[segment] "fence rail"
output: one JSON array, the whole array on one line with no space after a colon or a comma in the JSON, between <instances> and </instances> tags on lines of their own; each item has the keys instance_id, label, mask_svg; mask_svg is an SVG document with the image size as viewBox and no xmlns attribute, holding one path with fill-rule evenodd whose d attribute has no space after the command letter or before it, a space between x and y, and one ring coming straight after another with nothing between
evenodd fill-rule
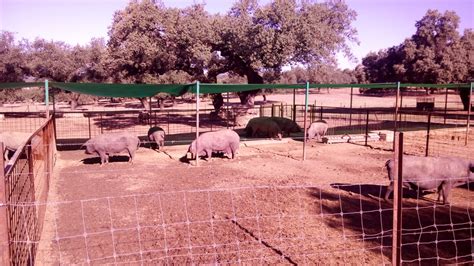
<instances>
[{"instance_id":1,"label":"fence rail","mask_svg":"<svg viewBox=\"0 0 474 266\"><path fill-rule=\"evenodd\" d=\"M37 203L46 202L48 194L50 181L55 161L55 156L56 146L54 132L54 119L50 118L31 135L24 145L17 149L14 155L2 170L2 182L0 182L0 192L5 193L0 196L2 213L0 216L0 235L4 234L9 243L8 247L2 254L2 261L12 265L33 265L35 258L38 243L42 229L46 207Z\"/></svg>"}]
</instances>

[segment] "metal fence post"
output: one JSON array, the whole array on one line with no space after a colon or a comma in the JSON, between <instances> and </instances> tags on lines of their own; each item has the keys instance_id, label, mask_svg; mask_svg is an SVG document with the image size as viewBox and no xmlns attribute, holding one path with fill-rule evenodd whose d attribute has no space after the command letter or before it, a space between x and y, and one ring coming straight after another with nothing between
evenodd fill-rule
<instances>
[{"instance_id":1,"label":"metal fence post","mask_svg":"<svg viewBox=\"0 0 474 266\"><path fill-rule=\"evenodd\" d=\"M400 87L400 82L397 82L396 98L395 105L394 123L394 130L393 128L394 136L398 130L398 110L399 103ZM395 141L393 144L393 148L395 151Z\"/></svg>"},{"instance_id":2,"label":"metal fence post","mask_svg":"<svg viewBox=\"0 0 474 266\"><path fill-rule=\"evenodd\" d=\"M393 221L392 244L392 265L400 266L402 255L401 257L402 216L402 200L403 194L402 185L402 181L403 153L403 132L398 132L395 136L395 148L394 153L395 167L395 171L393 184L394 186L393 195Z\"/></svg>"},{"instance_id":3,"label":"metal fence post","mask_svg":"<svg viewBox=\"0 0 474 266\"><path fill-rule=\"evenodd\" d=\"M99 122L100 128L100 132L102 135L103 131L103 117L101 112L99 117L100 121L100 124Z\"/></svg>"},{"instance_id":4,"label":"metal fence post","mask_svg":"<svg viewBox=\"0 0 474 266\"><path fill-rule=\"evenodd\" d=\"M296 122L296 105L295 101L296 89L293 89L293 110L292 108L293 112L292 113L293 121Z\"/></svg>"},{"instance_id":5,"label":"metal fence post","mask_svg":"<svg viewBox=\"0 0 474 266\"><path fill-rule=\"evenodd\" d=\"M309 82L306 82L305 99L305 103L304 122L304 127L303 146L303 160L307 159L306 158L306 146L307 122L307 118L308 102L309 86Z\"/></svg>"},{"instance_id":6,"label":"metal fence post","mask_svg":"<svg viewBox=\"0 0 474 266\"><path fill-rule=\"evenodd\" d=\"M349 126L353 125L352 124L352 118L353 102L353 88L351 85L350 100L350 105L349 120Z\"/></svg>"},{"instance_id":7,"label":"metal fence post","mask_svg":"<svg viewBox=\"0 0 474 266\"><path fill-rule=\"evenodd\" d=\"M198 146L198 142L197 140L199 136L199 108L200 100L199 93L200 95L199 89L200 91L200 85L198 80L196 83L196 143L195 141L196 147L196 155L195 153L196 159L196 166L200 165L199 164L199 159Z\"/></svg>"},{"instance_id":8,"label":"metal fence post","mask_svg":"<svg viewBox=\"0 0 474 266\"><path fill-rule=\"evenodd\" d=\"M7 197L6 184L7 180L5 178L5 167L3 158L0 161L0 168L1 166L0 173L0 265L10 265L11 261L10 260L10 251L8 227L8 219L7 204L8 206ZM4 151L4 146L3 142L0 142L0 148L1 156L3 157Z\"/></svg>"},{"instance_id":9,"label":"metal fence post","mask_svg":"<svg viewBox=\"0 0 474 266\"><path fill-rule=\"evenodd\" d=\"M49 117L49 90L48 81L46 78L45 83L45 101L46 115L47 120Z\"/></svg>"},{"instance_id":10,"label":"metal fence post","mask_svg":"<svg viewBox=\"0 0 474 266\"><path fill-rule=\"evenodd\" d=\"M50 91L52 92L53 108L53 116L52 114L53 120L53 127L54 131L55 145L57 142L57 134L56 121L57 123L56 118L56 112L55 95L54 90Z\"/></svg>"},{"instance_id":11,"label":"metal fence post","mask_svg":"<svg viewBox=\"0 0 474 266\"><path fill-rule=\"evenodd\" d=\"M365 146L369 145L368 144L368 130L369 126L368 128L369 122L369 111L367 108L366 113L366 118L365 133Z\"/></svg>"},{"instance_id":12,"label":"metal fence post","mask_svg":"<svg viewBox=\"0 0 474 266\"><path fill-rule=\"evenodd\" d=\"M168 111L167 114L167 133L169 136L170 132L170 111Z\"/></svg>"},{"instance_id":13,"label":"metal fence post","mask_svg":"<svg viewBox=\"0 0 474 266\"><path fill-rule=\"evenodd\" d=\"M473 87L474 82L471 82L470 85L470 89L469 98L468 107L467 124L466 129L465 142L466 147L468 143L469 131L470 126L471 112L472 107Z\"/></svg>"},{"instance_id":14,"label":"metal fence post","mask_svg":"<svg viewBox=\"0 0 474 266\"><path fill-rule=\"evenodd\" d=\"M227 100L225 101L227 101L226 110L226 127L228 130L229 126L229 119L230 115L229 108L230 107L229 104L229 92L226 93L227 98L226 96Z\"/></svg>"},{"instance_id":15,"label":"metal fence post","mask_svg":"<svg viewBox=\"0 0 474 266\"><path fill-rule=\"evenodd\" d=\"M323 106L321 106L320 113L320 120L323 120Z\"/></svg>"},{"instance_id":16,"label":"metal fence post","mask_svg":"<svg viewBox=\"0 0 474 266\"><path fill-rule=\"evenodd\" d=\"M152 125L152 121L151 123L152 119L152 98L150 95L149 100L149 109L148 122L150 128Z\"/></svg>"},{"instance_id":17,"label":"metal fence post","mask_svg":"<svg viewBox=\"0 0 474 266\"><path fill-rule=\"evenodd\" d=\"M89 140L91 137L91 123L90 118L90 114L89 112L88 119L88 130Z\"/></svg>"},{"instance_id":18,"label":"metal fence post","mask_svg":"<svg viewBox=\"0 0 474 266\"><path fill-rule=\"evenodd\" d=\"M448 88L446 88L445 91L445 98L444 113L444 124L446 124L447 109L448 99Z\"/></svg>"},{"instance_id":19,"label":"metal fence post","mask_svg":"<svg viewBox=\"0 0 474 266\"><path fill-rule=\"evenodd\" d=\"M428 115L427 130L426 144L425 153L426 158L429 154L429 143L430 137L431 121L432 114L430 111Z\"/></svg>"}]
</instances>

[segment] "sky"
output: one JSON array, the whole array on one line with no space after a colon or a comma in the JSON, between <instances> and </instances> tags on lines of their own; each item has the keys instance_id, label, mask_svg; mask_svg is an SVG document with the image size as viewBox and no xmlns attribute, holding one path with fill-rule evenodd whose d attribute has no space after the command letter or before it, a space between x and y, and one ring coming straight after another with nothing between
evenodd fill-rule
<instances>
[{"instance_id":1,"label":"sky","mask_svg":"<svg viewBox=\"0 0 474 266\"><path fill-rule=\"evenodd\" d=\"M48 40L62 41L72 45L85 45L93 38L102 37L108 39L107 32L112 22L112 18L115 11L124 9L129 0L0 0L0 30L14 32L17 40L24 38L32 40L38 37ZM356 62L351 62L340 53L337 57L340 68L354 68L367 53L397 45L415 33L415 23L423 17L428 9L436 9L442 12L446 10L454 10L460 17L460 33L466 28L474 28L474 0L345 0L349 7L357 12L357 18L352 25L358 32L359 45L354 43L350 45L352 52L356 58ZM211 13L225 13L231 6L233 1L223 0L204 0L207 10ZM197 2L203 2L203 0L164 0L165 7L185 7ZM267 0L259 2L269 2Z\"/></svg>"}]
</instances>

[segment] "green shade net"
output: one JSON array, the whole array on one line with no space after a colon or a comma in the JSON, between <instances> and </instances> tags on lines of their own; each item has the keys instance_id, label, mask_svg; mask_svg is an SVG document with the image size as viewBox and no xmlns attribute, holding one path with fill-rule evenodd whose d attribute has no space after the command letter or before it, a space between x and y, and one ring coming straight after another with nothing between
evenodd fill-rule
<instances>
[{"instance_id":1,"label":"green shade net","mask_svg":"<svg viewBox=\"0 0 474 266\"><path fill-rule=\"evenodd\" d=\"M98 83L74 83L50 82L49 86L53 88L57 88L76 93L107 97L122 97L137 98L150 97L160 93L166 93L175 96L182 95L187 92L193 93L197 93L197 84L120 84ZM205 84L199 84L199 92L204 94L213 93L238 92L262 89L306 89L306 84ZM397 83L373 83L371 84L309 84L309 88L397 88ZM400 84L400 87L437 88L469 88L471 84L415 84L407 83L405 84ZM0 83L0 89L9 89L31 87L45 87L43 82L23 83Z\"/></svg>"}]
</instances>

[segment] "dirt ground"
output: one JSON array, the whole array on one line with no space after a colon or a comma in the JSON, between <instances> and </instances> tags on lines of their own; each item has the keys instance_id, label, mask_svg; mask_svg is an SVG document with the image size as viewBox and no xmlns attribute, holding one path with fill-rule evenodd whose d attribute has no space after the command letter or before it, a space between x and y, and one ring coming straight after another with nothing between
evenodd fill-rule
<instances>
[{"instance_id":1,"label":"dirt ground","mask_svg":"<svg viewBox=\"0 0 474 266\"><path fill-rule=\"evenodd\" d=\"M392 224L392 204L381 199L388 183L383 163L393 155L382 148L370 148L355 144L324 144L313 141L306 148L306 160L302 161L303 143L289 139L278 141L266 140L241 143L238 156L234 160L216 157L208 161L201 160L199 166L182 158L186 154L187 146L168 146L163 153L144 148L138 150L133 164L129 164L125 155L113 157L110 164L100 167L98 158L85 154L81 151L63 151L58 153L55 176L51 183L45 222L36 264L163 264L276 264L390 264ZM403 261L414 264L453 263L472 262L472 230L474 193L472 188L461 187L452 190L451 205L435 205L436 195L432 193L417 201L414 191L405 190L403 221Z\"/></svg>"}]
</instances>

